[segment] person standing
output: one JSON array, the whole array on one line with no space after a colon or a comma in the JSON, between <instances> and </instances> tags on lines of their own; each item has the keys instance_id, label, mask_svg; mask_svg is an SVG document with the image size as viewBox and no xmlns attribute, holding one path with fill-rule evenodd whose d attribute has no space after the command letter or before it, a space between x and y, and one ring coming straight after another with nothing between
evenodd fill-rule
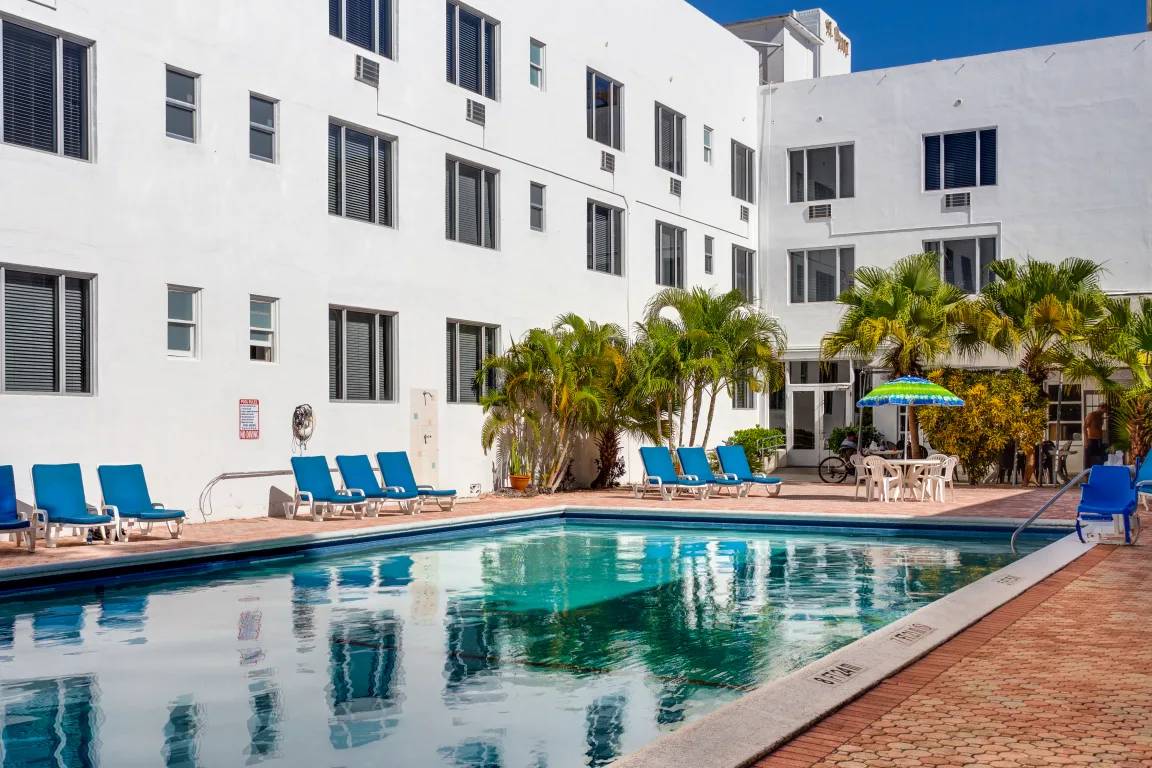
<instances>
[{"instance_id":1,"label":"person standing","mask_svg":"<svg viewBox=\"0 0 1152 768\"><path fill-rule=\"evenodd\" d=\"M1106 448L1104 437L1104 422L1110 411L1110 407L1107 403L1103 403L1095 410L1088 414L1084 421L1085 453L1085 467L1091 467L1105 463Z\"/></svg>"}]
</instances>

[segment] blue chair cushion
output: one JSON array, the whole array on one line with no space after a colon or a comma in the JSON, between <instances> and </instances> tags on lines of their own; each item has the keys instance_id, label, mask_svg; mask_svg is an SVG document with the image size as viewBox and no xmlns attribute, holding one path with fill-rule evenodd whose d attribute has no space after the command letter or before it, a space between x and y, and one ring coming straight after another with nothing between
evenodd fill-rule
<instances>
[{"instance_id":1,"label":"blue chair cushion","mask_svg":"<svg viewBox=\"0 0 1152 768\"><path fill-rule=\"evenodd\" d=\"M350 504L362 502L366 500L365 496L360 494L348 495L333 493L334 494L320 496L315 494L311 499L316 502L339 504Z\"/></svg>"},{"instance_id":2,"label":"blue chair cushion","mask_svg":"<svg viewBox=\"0 0 1152 768\"><path fill-rule=\"evenodd\" d=\"M661 482L665 485L671 486L675 485L687 487L695 487L708 485L709 481L703 480L689 480L678 478L672 479L661 479ZM650 477L648 482L652 485L656 485L655 478Z\"/></svg>"},{"instance_id":3,"label":"blue chair cushion","mask_svg":"<svg viewBox=\"0 0 1152 768\"><path fill-rule=\"evenodd\" d=\"M55 515L49 515L48 519L49 523L80 526L95 526L111 524L113 519L110 515L90 514L59 514Z\"/></svg>"},{"instance_id":4,"label":"blue chair cushion","mask_svg":"<svg viewBox=\"0 0 1152 768\"><path fill-rule=\"evenodd\" d=\"M386 498L372 468L368 455L358 455L354 456L336 456L336 463L344 482L345 488L362 490L368 498Z\"/></svg>"},{"instance_id":5,"label":"blue chair cushion","mask_svg":"<svg viewBox=\"0 0 1152 768\"><path fill-rule=\"evenodd\" d=\"M778 478L774 478L770 477L764 478L751 477L746 482L756 483L770 485L779 484L783 481Z\"/></svg>"},{"instance_id":6,"label":"blue chair cushion","mask_svg":"<svg viewBox=\"0 0 1152 768\"><path fill-rule=\"evenodd\" d=\"M70 521L74 519L86 519L90 517L86 503L80 464L75 463L59 465L33 465L32 472L36 508L45 511L49 522Z\"/></svg>"},{"instance_id":7,"label":"blue chair cushion","mask_svg":"<svg viewBox=\"0 0 1152 768\"><path fill-rule=\"evenodd\" d=\"M180 510L158 509L153 509L127 514L121 511L119 516L146 521L165 521L185 518L186 513Z\"/></svg>"},{"instance_id":8,"label":"blue chair cushion","mask_svg":"<svg viewBox=\"0 0 1152 768\"><path fill-rule=\"evenodd\" d=\"M13 520L7 520L3 521L0 521L0 531L17 530L28 528L32 525L29 521Z\"/></svg>"},{"instance_id":9,"label":"blue chair cushion","mask_svg":"<svg viewBox=\"0 0 1152 768\"><path fill-rule=\"evenodd\" d=\"M15 488L14 471L12 465L2 465L0 469L0 522L18 522L18 508Z\"/></svg>"},{"instance_id":10,"label":"blue chair cushion","mask_svg":"<svg viewBox=\"0 0 1152 768\"><path fill-rule=\"evenodd\" d=\"M329 497L337 496L336 490L326 457L322 456L315 456L307 457L298 456L290 458L297 487L300 491L310 493L315 501L330 501Z\"/></svg>"},{"instance_id":11,"label":"blue chair cushion","mask_svg":"<svg viewBox=\"0 0 1152 768\"><path fill-rule=\"evenodd\" d=\"M1123 508L1098 507L1094 505L1086 504L1081 504L1078 509L1079 516L1086 519L1090 514L1095 519L1111 519L1113 515L1129 514L1135 510L1136 506L1135 501Z\"/></svg>"},{"instance_id":12,"label":"blue chair cushion","mask_svg":"<svg viewBox=\"0 0 1152 768\"><path fill-rule=\"evenodd\" d=\"M421 489L417 492L419 496L425 496L438 498L456 496L457 494L456 490L440 489Z\"/></svg>"}]
</instances>

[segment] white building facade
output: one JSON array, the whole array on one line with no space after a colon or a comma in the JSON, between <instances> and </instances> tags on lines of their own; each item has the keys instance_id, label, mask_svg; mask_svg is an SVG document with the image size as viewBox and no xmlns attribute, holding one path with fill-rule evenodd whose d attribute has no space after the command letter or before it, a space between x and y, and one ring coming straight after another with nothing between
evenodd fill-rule
<instances>
[{"instance_id":1,"label":"white building facade","mask_svg":"<svg viewBox=\"0 0 1152 768\"><path fill-rule=\"evenodd\" d=\"M309 403L316 417L309 455L408 450L420 480L472 494L493 488L493 458L480 450L481 409L473 382L479 358L566 311L630 328L662 285L734 287L736 260L753 266L740 288L757 294L757 53L687 4L676 0L586 4L574 15L528 0L475 0L471 3L366 0L158 3L141 0L1 0L4 106L0 160L0 263L3 273L2 463L15 464L19 499L32 502L28 468L35 463L81 462L90 503L98 502L97 464L143 463L156 498L196 514L198 493L221 473L287 469L294 408ZM228 481L214 492L215 518L275 514L293 490L291 477ZM756 424L755 408L735 410L725 401L718 406L714 435ZM578 480L595 472L590 456L572 467Z\"/></svg>"}]
</instances>

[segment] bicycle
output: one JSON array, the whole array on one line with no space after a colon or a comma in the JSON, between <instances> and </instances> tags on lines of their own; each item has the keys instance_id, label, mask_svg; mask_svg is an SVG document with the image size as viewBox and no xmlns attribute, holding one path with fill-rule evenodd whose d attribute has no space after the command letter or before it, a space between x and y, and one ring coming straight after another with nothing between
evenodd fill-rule
<instances>
[{"instance_id":1,"label":"bicycle","mask_svg":"<svg viewBox=\"0 0 1152 768\"><path fill-rule=\"evenodd\" d=\"M841 447L836 454L827 457L821 461L818 467L818 474L823 482L833 484L843 483L849 476L855 476L857 470L850 460L849 449ZM866 457L869 451L865 448L853 452Z\"/></svg>"}]
</instances>

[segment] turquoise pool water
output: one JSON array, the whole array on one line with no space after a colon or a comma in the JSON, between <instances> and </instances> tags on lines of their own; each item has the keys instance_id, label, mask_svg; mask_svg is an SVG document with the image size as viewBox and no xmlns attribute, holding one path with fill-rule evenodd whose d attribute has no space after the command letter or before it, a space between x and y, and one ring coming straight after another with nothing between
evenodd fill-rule
<instances>
[{"instance_id":1,"label":"turquoise pool water","mask_svg":"<svg viewBox=\"0 0 1152 768\"><path fill-rule=\"evenodd\" d=\"M0 751L3 768L164 766L182 768L268 764L287 767L548 768L604 765L656 738L1011 562L1007 537L887 536L864 533L556 522L458 537L314 553L205 571L164 573L64 592L7 598L0 607Z\"/></svg>"}]
</instances>

